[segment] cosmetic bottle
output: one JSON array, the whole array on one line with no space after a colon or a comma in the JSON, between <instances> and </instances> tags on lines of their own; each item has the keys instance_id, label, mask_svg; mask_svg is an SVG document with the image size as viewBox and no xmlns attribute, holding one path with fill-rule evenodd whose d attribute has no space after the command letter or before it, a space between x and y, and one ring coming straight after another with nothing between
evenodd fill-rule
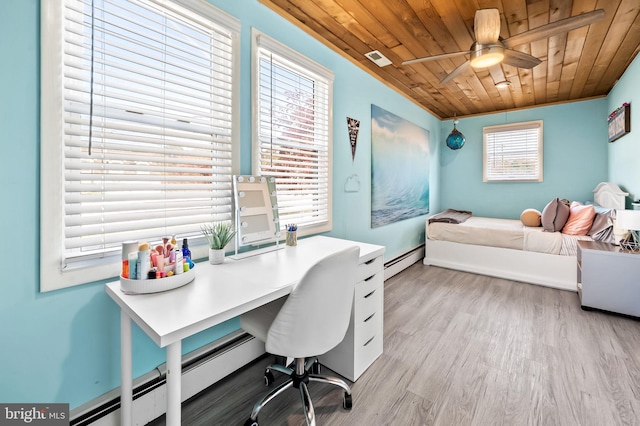
<instances>
[{"instance_id":1,"label":"cosmetic bottle","mask_svg":"<svg viewBox=\"0 0 640 426\"><path fill-rule=\"evenodd\" d=\"M191 259L191 251L190 251L188 246L188 242L187 238L184 238L183 240L182 251L184 261L187 262L187 259Z\"/></svg>"},{"instance_id":2,"label":"cosmetic bottle","mask_svg":"<svg viewBox=\"0 0 640 426\"><path fill-rule=\"evenodd\" d=\"M129 264L128 259L124 259L126 260L122 260L122 265L121 276L128 279L129 277Z\"/></svg>"},{"instance_id":3,"label":"cosmetic bottle","mask_svg":"<svg viewBox=\"0 0 640 426\"><path fill-rule=\"evenodd\" d=\"M128 254L129 274L129 279L138 279L137 274L137 270L138 252L136 251Z\"/></svg>"},{"instance_id":4,"label":"cosmetic bottle","mask_svg":"<svg viewBox=\"0 0 640 426\"><path fill-rule=\"evenodd\" d=\"M130 261L129 256L130 253L136 253L137 257L138 245L139 245L137 241L127 241L122 243L122 265L121 276L125 278L129 278L131 273Z\"/></svg>"},{"instance_id":5,"label":"cosmetic bottle","mask_svg":"<svg viewBox=\"0 0 640 426\"><path fill-rule=\"evenodd\" d=\"M184 270L183 263L183 255L181 250L175 250L175 275L182 274Z\"/></svg>"},{"instance_id":6,"label":"cosmetic bottle","mask_svg":"<svg viewBox=\"0 0 640 426\"><path fill-rule=\"evenodd\" d=\"M164 270L165 266L165 258L163 254L161 254L156 257L156 265L155 265L158 269L160 271Z\"/></svg>"},{"instance_id":7,"label":"cosmetic bottle","mask_svg":"<svg viewBox=\"0 0 640 426\"><path fill-rule=\"evenodd\" d=\"M148 273L151 267L150 251L150 247L149 243L144 242L140 243L138 253L139 270L137 272L138 279L148 279Z\"/></svg>"}]
</instances>

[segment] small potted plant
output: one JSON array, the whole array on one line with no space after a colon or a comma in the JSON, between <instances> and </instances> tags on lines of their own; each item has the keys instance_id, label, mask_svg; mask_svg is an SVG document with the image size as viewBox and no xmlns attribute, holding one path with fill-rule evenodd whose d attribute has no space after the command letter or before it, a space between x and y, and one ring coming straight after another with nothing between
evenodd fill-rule
<instances>
[{"instance_id":1,"label":"small potted plant","mask_svg":"<svg viewBox=\"0 0 640 426\"><path fill-rule=\"evenodd\" d=\"M212 264L218 264L223 263L225 254L224 247L233 239L237 232L232 227L231 222L214 222L211 224L202 225L201 230L208 242L209 248L209 262Z\"/></svg>"}]
</instances>

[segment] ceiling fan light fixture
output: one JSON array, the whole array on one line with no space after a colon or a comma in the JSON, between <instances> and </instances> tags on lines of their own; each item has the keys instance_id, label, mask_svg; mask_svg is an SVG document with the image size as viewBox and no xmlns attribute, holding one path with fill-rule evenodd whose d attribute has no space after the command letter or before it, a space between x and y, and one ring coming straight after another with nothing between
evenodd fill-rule
<instances>
[{"instance_id":1,"label":"ceiling fan light fixture","mask_svg":"<svg viewBox=\"0 0 640 426\"><path fill-rule=\"evenodd\" d=\"M473 49L470 53L470 65L474 68L486 68L501 62L504 58L504 47L500 45L485 45L475 44Z\"/></svg>"}]
</instances>

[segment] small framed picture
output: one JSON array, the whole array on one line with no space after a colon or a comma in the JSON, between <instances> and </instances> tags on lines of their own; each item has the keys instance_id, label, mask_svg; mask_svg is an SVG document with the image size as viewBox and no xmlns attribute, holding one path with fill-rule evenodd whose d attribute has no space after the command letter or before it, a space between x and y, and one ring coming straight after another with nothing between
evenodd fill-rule
<instances>
[{"instance_id":1,"label":"small framed picture","mask_svg":"<svg viewBox=\"0 0 640 426\"><path fill-rule=\"evenodd\" d=\"M630 132L630 105L626 103L608 116L608 132L609 142L613 142L623 136Z\"/></svg>"}]
</instances>

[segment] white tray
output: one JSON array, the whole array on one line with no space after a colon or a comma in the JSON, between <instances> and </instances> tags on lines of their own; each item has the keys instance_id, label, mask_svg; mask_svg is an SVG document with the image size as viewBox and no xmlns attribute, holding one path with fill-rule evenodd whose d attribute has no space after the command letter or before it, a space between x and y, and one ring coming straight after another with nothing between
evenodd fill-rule
<instances>
[{"instance_id":1,"label":"white tray","mask_svg":"<svg viewBox=\"0 0 640 426\"><path fill-rule=\"evenodd\" d=\"M161 292L177 288L186 285L195 279L195 270L192 269L187 272L169 277L157 279L132 280L126 278L120 277L120 290L127 294L141 294Z\"/></svg>"}]
</instances>

